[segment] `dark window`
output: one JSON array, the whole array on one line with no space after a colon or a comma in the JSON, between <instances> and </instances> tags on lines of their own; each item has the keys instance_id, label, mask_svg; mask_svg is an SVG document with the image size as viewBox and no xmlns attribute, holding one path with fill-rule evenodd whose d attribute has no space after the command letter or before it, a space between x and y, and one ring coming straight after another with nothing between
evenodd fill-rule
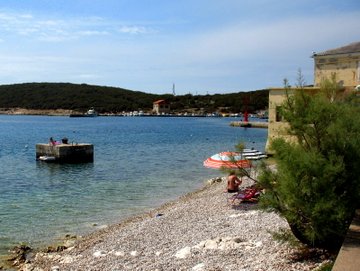
<instances>
[{"instance_id":1,"label":"dark window","mask_svg":"<svg viewBox=\"0 0 360 271\"><path fill-rule=\"evenodd\" d=\"M283 120L283 118L281 114L281 106L276 106L276 122L279 122Z\"/></svg>"}]
</instances>

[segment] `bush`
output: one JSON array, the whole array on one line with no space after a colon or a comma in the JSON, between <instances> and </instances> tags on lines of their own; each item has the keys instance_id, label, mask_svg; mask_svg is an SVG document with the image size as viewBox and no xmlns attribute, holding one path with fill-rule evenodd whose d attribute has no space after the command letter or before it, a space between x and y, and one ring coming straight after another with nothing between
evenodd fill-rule
<instances>
[{"instance_id":1,"label":"bush","mask_svg":"<svg viewBox=\"0 0 360 271\"><path fill-rule=\"evenodd\" d=\"M295 140L291 142L280 138L274 140L271 144L271 148L275 151L276 171L265 169L259 179L259 184L267 190L260 200L260 205L267 210L273 210L277 212L287 220L293 233L301 242L311 246L333 250L339 249L353 216L354 210L359 207L360 197L360 142L359 138L360 130L360 117L359 105L357 96L349 96L338 88L334 79L325 81L318 93L306 94L301 85L294 95L288 95L286 102L282 105L282 115L289 124L289 132Z\"/></svg>"}]
</instances>

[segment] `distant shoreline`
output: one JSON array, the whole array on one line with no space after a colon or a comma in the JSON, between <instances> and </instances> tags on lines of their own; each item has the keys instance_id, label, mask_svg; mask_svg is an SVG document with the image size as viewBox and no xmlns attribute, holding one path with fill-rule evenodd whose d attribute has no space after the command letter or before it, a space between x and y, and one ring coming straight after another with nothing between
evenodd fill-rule
<instances>
[{"instance_id":1,"label":"distant shoreline","mask_svg":"<svg viewBox=\"0 0 360 271\"><path fill-rule=\"evenodd\" d=\"M69 115L74 112L73 110L59 109L34 109L14 108L1 108L0 111L0 115L38 115L57 116L65 116Z\"/></svg>"},{"instance_id":2,"label":"distant shoreline","mask_svg":"<svg viewBox=\"0 0 360 271\"><path fill-rule=\"evenodd\" d=\"M0 115L12 115L47 116L63 116L78 115L82 115L85 113L69 109L36 109L14 108L0 108ZM240 127L265 128L268 128L268 122L250 122L236 121L232 121L229 126ZM226 116L216 116L194 115L189 114L187 115L181 115L175 114L161 115L146 114L142 115L138 115L136 116L149 117L223 117L231 119L237 118L238 117ZM111 113L102 113L97 116L116 116L121 117L126 116L130 116L132 115L127 115Z\"/></svg>"}]
</instances>

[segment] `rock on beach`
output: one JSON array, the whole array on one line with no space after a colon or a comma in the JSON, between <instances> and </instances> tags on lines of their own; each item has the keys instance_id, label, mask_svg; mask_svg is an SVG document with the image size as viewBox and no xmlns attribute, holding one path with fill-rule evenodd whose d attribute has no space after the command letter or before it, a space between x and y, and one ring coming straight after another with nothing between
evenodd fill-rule
<instances>
[{"instance_id":1,"label":"rock on beach","mask_svg":"<svg viewBox=\"0 0 360 271\"><path fill-rule=\"evenodd\" d=\"M322 265L327 259L310 260L297 262L290 257L294 249L285 243L280 243L273 239L272 233L284 229L288 229L288 224L276 214L263 212L258 209L257 204L251 203L244 203L234 206L229 205L224 190L226 184L223 177L206 185L204 189L191 193L148 213L133 218L97 231L79 240L71 247L60 252L43 253L39 252L32 260L22 266L21 270L35 271L50 270L112 270L192 270L196 271L213 270L267 271L292 270L311 270ZM244 181L243 186L249 185L251 181Z\"/></svg>"}]
</instances>

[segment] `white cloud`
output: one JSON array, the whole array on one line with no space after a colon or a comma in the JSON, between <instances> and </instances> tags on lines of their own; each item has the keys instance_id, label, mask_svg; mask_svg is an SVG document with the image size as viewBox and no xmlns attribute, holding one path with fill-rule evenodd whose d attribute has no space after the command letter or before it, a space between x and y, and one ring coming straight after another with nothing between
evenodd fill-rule
<instances>
[{"instance_id":1,"label":"white cloud","mask_svg":"<svg viewBox=\"0 0 360 271\"><path fill-rule=\"evenodd\" d=\"M43 33L39 33L39 36L38 34L37 39L40 41L47 42L51 42L55 43L67 41L74 39L74 37L66 35L65 33L61 34L58 32L59 33L55 33L41 32Z\"/></svg>"},{"instance_id":2,"label":"white cloud","mask_svg":"<svg viewBox=\"0 0 360 271\"><path fill-rule=\"evenodd\" d=\"M145 26L122 26L117 30L121 33L136 34L143 34L155 32L152 29L144 27Z\"/></svg>"},{"instance_id":3,"label":"white cloud","mask_svg":"<svg viewBox=\"0 0 360 271\"><path fill-rule=\"evenodd\" d=\"M218 24L206 29L202 28L186 29L190 24L169 23L165 25L160 22L122 22L107 18L93 17L67 18L47 18L44 14L42 18L29 14L15 14L0 12L0 42L1 52L10 58L0 57L2 64L1 70L2 77L17 78L16 83L20 80L41 81L53 80L58 81L83 82L107 85L116 85L133 89L155 89L160 85L171 85L174 80L179 85L183 80L183 87L189 89L200 88L209 90L222 87L230 89L254 89L282 83L282 79L293 73L295 77L297 69L306 66L303 72L312 76L313 63L309 56L313 50L324 50L346 44L357 40L348 40L360 36L360 29L353 26L358 24L359 12L308 18L303 17L281 18L270 22L256 21L232 21L225 25ZM15 40L25 48L21 53L7 44ZM141 39L145 34L147 39ZM254 76L258 77L254 83Z\"/></svg>"},{"instance_id":4,"label":"white cloud","mask_svg":"<svg viewBox=\"0 0 360 271\"><path fill-rule=\"evenodd\" d=\"M110 33L106 31L102 31L90 30L87 30L83 31L79 31L78 34L82 36L98 36L109 35Z\"/></svg>"},{"instance_id":5,"label":"white cloud","mask_svg":"<svg viewBox=\"0 0 360 271\"><path fill-rule=\"evenodd\" d=\"M340 15L337 17L332 16L326 17L304 18L295 18L277 22L262 25L240 24L228 26L188 39L186 43L182 44L183 48L186 52L188 59L195 59L198 61L227 61L230 59L247 59L263 57L268 58L278 58L288 57L300 51L308 50L308 56L320 45L336 39L342 44L346 44L345 40L352 36L356 36L360 37L360 28L352 27L359 22L360 12L355 12L352 14Z\"/></svg>"},{"instance_id":6,"label":"white cloud","mask_svg":"<svg viewBox=\"0 0 360 271\"><path fill-rule=\"evenodd\" d=\"M141 34L154 33L155 31L151 28L139 25L125 25L122 23L97 17L81 17L65 19L47 19L37 17L31 14L13 13L0 12L0 35L7 36L13 36L26 37L29 39L51 42L59 42L80 39L83 37L100 36L116 36L120 34Z\"/></svg>"}]
</instances>

